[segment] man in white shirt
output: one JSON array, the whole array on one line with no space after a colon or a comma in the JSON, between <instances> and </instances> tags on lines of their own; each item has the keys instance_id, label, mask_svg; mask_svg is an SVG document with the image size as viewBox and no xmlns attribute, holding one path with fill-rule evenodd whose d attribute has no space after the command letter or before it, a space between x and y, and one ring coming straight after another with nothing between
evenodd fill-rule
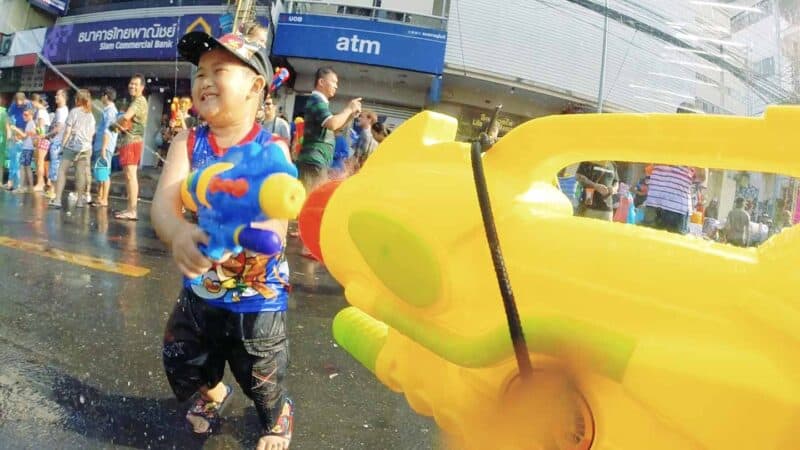
<instances>
[{"instance_id":1,"label":"man in white shirt","mask_svg":"<svg viewBox=\"0 0 800 450\"><path fill-rule=\"evenodd\" d=\"M273 134L277 135L286 140L287 145L291 142L291 137L290 126L285 120L277 116L276 110L276 106L272 97L267 94L264 104L264 119L262 123L264 129Z\"/></svg>"},{"instance_id":2,"label":"man in white shirt","mask_svg":"<svg viewBox=\"0 0 800 450\"><path fill-rule=\"evenodd\" d=\"M55 98L56 108L54 118L47 137L51 142L49 153L50 164L48 175L49 180L53 182L57 180L61 158L62 140L65 128L65 124L69 111L67 105L67 93L65 89L59 89L56 93ZM52 189L48 193L48 197L54 198L55 194Z\"/></svg>"}]
</instances>

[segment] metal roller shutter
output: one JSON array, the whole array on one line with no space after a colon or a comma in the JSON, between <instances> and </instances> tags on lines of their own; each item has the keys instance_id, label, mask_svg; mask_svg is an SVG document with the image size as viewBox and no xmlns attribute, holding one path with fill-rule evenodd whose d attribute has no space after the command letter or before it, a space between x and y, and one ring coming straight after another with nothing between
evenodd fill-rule
<instances>
[{"instance_id":1,"label":"metal roller shutter","mask_svg":"<svg viewBox=\"0 0 800 450\"><path fill-rule=\"evenodd\" d=\"M382 120L385 116L385 122L389 127L393 129L406 120L407 120L421 111L421 109L390 105L368 102L363 102L362 105L364 109L372 109Z\"/></svg>"}]
</instances>

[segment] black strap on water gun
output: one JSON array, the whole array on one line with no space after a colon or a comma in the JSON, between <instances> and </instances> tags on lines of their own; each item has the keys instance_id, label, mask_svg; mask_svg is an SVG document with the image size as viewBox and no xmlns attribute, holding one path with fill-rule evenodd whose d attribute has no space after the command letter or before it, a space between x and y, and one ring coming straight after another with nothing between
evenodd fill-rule
<instances>
[{"instance_id":1,"label":"black strap on water gun","mask_svg":"<svg viewBox=\"0 0 800 450\"><path fill-rule=\"evenodd\" d=\"M471 143L471 160L476 189L483 222L498 282L520 375L524 379L529 377L533 371L517 307L508 274L506 270L489 198L487 185L482 162L482 153L488 151L494 143L496 137L488 133L497 127L498 114L503 105L497 106L485 131L481 133L479 139Z\"/></svg>"}]
</instances>

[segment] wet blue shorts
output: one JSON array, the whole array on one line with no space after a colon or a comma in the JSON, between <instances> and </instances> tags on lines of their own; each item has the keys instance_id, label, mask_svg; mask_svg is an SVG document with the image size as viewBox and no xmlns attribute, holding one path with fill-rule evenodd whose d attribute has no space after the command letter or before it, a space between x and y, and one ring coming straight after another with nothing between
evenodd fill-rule
<instances>
[{"instance_id":1,"label":"wet blue shorts","mask_svg":"<svg viewBox=\"0 0 800 450\"><path fill-rule=\"evenodd\" d=\"M32 165L33 153L33 149L27 149L23 148L21 154L20 161L20 165L24 167L28 167Z\"/></svg>"}]
</instances>

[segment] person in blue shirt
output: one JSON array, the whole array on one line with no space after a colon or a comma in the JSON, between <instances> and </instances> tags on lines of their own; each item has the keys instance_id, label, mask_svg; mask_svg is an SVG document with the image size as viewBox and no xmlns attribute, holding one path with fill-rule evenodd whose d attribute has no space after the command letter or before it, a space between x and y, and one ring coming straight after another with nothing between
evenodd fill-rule
<instances>
[{"instance_id":1,"label":"person in blue shirt","mask_svg":"<svg viewBox=\"0 0 800 450\"><path fill-rule=\"evenodd\" d=\"M98 190L97 201L93 204L97 206L104 207L108 206L108 197L110 189L110 174L111 158L115 150L118 133L110 130L110 126L117 121L118 111L115 105L116 95L116 90L111 87L106 87L103 91L101 99L103 106L102 118L100 122L95 135L93 144L92 165L92 175L98 183Z\"/></svg>"},{"instance_id":2,"label":"person in blue shirt","mask_svg":"<svg viewBox=\"0 0 800 450\"><path fill-rule=\"evenodd\" d=\"M33 107L32 103L28 100L23 92L17 92L14 98L14 102L8 107L8 113L10 121L10 125L15 126L23 130L25 126L25 122L23 115L25 111Z\"/></svg>"}]
</instances>

